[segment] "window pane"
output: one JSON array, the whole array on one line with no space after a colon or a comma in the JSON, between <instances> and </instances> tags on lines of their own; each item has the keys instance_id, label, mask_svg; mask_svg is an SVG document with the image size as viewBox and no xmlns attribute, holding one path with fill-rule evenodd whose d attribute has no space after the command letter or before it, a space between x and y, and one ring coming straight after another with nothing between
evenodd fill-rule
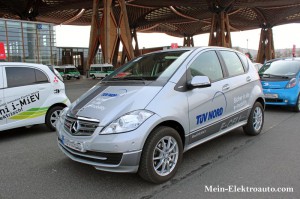
<instances>
[{"instance_id":1,"label":"window pane","mask_svg":"<svg viewBox=\"0 0 300 199\"><path fill-rule=\"evenodd\" d=\"M22 67L7 67L6 69L7 81L8 87L14 87L21 86L30 85L35 83L35 76L34 69Z\"/></svg>"},{"instance_id":2,"label":"window pane","mask_svg":"<svg viewBox=\"0 0 300 199\"><path fill-rule=\"evenodd\" d=\"M47 77L43 72L39 70L35 70L36 80L37 83L48 82L49 82Z\"/></svg>"},{"instance_id":3,"label":"window pane","mask_svg":"<svg viewBox=\"0 0 300 199\"><path fill-rule=\"evenodd\" d=\"M202 53L191 65L190 68L191 74L193 77L196 76L208 76L210 80L210 81L214 82L223 78L223 74L221 66L218 58L215 52L216 51L210 51Z\"/></svg>"},{"instance_id":4,"label":"window pane","mask_svg":"<svg viewBox=\"0 0 300 199\"><path fill-rule=\"evenodd\" d=\"M249 66L248 62L248 58L244 55L242 54L238 54L244 66L245 71L248 71Z\"/></svg>"},{"instance_id":5,"label":"window pane","mask_svg":"<svg viewBox=\"0 0 300 199\"><path fill-rule=\"evenodd\" d=\"M235 76L241 74L243 74L245 72L242 64L240 60L236 54L235 52L227 51L220 51L221 54L227 67L227 69L230 77L231 76Z\"/></svg>"}]
</instances>

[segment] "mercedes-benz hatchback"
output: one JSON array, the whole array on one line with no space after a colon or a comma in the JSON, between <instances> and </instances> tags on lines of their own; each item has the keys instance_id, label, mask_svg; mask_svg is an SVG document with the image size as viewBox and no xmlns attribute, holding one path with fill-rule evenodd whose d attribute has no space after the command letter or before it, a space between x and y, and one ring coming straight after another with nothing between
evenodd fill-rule
<instances>
[{"instance_id":1,"label":"mercedes-benz hatchback","mask_svg":"<svg viewBox=\"0 0 300 199\"><path fill-rule=\"evenodd\" d=\"M280 59L272 60L264 64L264 65L259 71L259 75L260 75L266 102L267 105L280 105L292 107L293 111L300 112L300 100L299 96L300 90L300 85L299 81L300 73L299 75L300 67L300 59L294 58L286 58L284 59Z\"/></svg>"},{"instance_id":2,"label":"mercedes-benz hatchback","mask_svg":"<svg viewBox=\"0 0 300 199\"><path fill-rule=\"evenodd\" d=\"M72 160L91 165L100 170L116 172L138 172L142 178L155 183L165 182L174 176L180 164L184 152L202 143L224 134L239 127L243 127L246 134L255 136L261 132L264 121L264 97L258 74L251 62L245 55L231 49L214 47L204 47L196 48L170 50L151 53L136 58L115 71L96 85L72 104L70 108L64 110L57 126L58 144L61 150Z\"/></svg>"}]
</instances>

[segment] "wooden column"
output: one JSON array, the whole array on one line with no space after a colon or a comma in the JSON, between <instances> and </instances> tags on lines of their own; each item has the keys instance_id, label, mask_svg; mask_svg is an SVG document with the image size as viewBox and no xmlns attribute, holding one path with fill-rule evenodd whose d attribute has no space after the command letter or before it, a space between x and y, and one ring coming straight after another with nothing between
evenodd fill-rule
<instances>
[{"instance_id":1,"label":"wooden column","mask_svg":"<svg viewBox=\"0 0 300 199\"><path fill-rule=\"evenodd\" d=\"M230 27L228 14L224 11L222 11L218 13L213 13L212 19L211 26L209 41L209 46L219 46L231 48L232 46L231 42Z\"/></svg>"},{"instance_id":2,"label":"wooden column","mask_svg":"<svg viewBox=\"0 0 300 199\"><path fill-rule=\"evenodd\" d=\"M127 59L130 60L134 58L134 54L130 29L128 19L127 11L125 3L125 0L116 0L120 7L120 12L119 21L116 20L113 10L113 4L114 4L112 0L103 0L103 5L104 9L101 21L99 21L99 0L93 0L93 13L91 30L90 37L90 50L88 60L88 67L92 62L100 44L102 49L104 63L110 63L115 66L117 63L120 42L122 42L125 52L126 50Z\"/></svg>"},{"instance_id":3,"label":"wooden column","mask_svg":"<svg viewBox=\"0 0 300 199\"><path fill-rule=\"evenodd\" d=\"M138 42L137 35L135 27L132 31L132 38L135 42L134 54L135 56L139 56L140 54L140 52Z\"/></svg>"},{"instance_id":4,"label":"wooden column","mask_svg":"<svg viewBox=\"0 0 300 199\"><path fill-rule=\"evenodd\" d=\"M194 47L194 41L192 36L188 36L186 37L185 35L184 39L183 46L190 47Z\"/></svg>"},{"instance_id":5,"label":"wooden column","mask_svg":"<svg viewBox=\"0 0 300 199\"><path fill-rule=\"evenodd\" d=\"M99 18L99 11L98 13L99 5L99 0L93 0L93 9L91 27L90 33L89 50L88 55L87 64L88 65L84 66L84 73L88 70L89 70L91 64L92 64L96 54L99 48L100 42L100 38L99 27L100 23Z\"/></svg>"},{"instance_id":6,"label":"wooden column","mask_svg":"<svg viewBox=\"0 0 300 199\"><path fill-rule=\"evenodd\" d=\"M258 52L256 62L261 63L263 63L268 60L276 58L275 57L275 53L273 37L272 28L268 27L263 27L261 30L260 40Z\"/></svg>"}]
</instances>

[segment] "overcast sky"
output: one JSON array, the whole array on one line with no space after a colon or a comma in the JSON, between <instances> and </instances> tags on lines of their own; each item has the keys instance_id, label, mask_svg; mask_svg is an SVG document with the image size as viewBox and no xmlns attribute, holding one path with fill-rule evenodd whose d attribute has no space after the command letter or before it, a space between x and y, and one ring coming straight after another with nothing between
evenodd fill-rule
<instances>
[{"instance_id":1,"label":"overcast sky","mask_svg":"<svg viewBox=\"0 0 300 199\"><path fill-rule=\"evenodd\" d=\"M62 25L60 26L56 26L57 44L58 47L88 47L89 42L90 30L90 26L70 26ZM287 25L277 26L273 28L274 43L275 49L292 48L293 44L295 44L297 48L300 48L300 24L289 24ZM183 38L172 37L165 34L155 33L138 33L139 48L146 48L164 46L169 46L173 43L178 43L178 45L183 45ZM255 30L235 32L231 33L232 44L233 48L237 46L245 48L253 49L257 50L259 45L260 29L255 29ZM195 46L207 46L208 42L209 34L204 34L202 35L194 36L194 40Z\"/></svg>"}]
</instances>

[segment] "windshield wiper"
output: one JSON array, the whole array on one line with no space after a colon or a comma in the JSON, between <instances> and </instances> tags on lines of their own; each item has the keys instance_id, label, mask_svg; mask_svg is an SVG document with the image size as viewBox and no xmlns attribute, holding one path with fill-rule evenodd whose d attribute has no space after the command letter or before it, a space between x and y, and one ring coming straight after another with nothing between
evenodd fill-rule
<instances>
[{"instance_id":1,"label":"windshield wiper","mask_svg":"<svg viewBox=\"0 0 300 199\"><path fill-rule=\"evenodd\" d=\"M125 77L119 79L121 80L137 80L146 81L146 79L141 76L128 76L130 77Z\"/></svg>"},{"instance_id":2,"label":"windshield wiper","mask_svg":"<svg viewBox=\"0 0 300 199\"><path fill-rule=\"evenodd\" d=\"M280 75L266 74L261 74L262 77L268 78L273 77L277 77L286 79L290 78L288 76Z\"/></svg>"}]
</instances>

